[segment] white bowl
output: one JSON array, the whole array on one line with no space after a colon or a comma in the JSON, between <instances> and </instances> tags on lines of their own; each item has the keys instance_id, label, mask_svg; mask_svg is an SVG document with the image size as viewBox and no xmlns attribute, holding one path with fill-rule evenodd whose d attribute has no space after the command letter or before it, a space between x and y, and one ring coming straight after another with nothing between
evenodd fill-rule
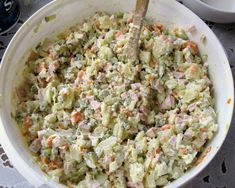
<instances>
[{"instance_id":1,"label":"white bowl","mask_svg":"<svg viewBox=\"0 0 235 188\"><path fill-rule=\"evenodd\" d=\"M182 1L186 6L192 10L198 15L202 18L206 20L218 23L231 23L235 22L235 0L182 0Z\"/></svg>"},{"instance_id":2,"label":"white bowl","mask_svg":"<svg viewBox=\"0 0 235 188\"><path fill-rule=\"evenodd\" d=\"M14 166L30 183L36 187L42 186L59 187L64 187L48 179L45 175L33 161L24 142L15 122L11 116L11 111L14 110L14 104L12 104L12 95L15 86L19 80L20 73L27 53L31 47L35 46L41 40L52 33L62 30L66 26L70 25L75 22L81 21L91 15L96 11L105 11L111 13L118 11L128 11L133 10L135 1L131 0L120 1L116 0L56 0L42 8L29 19L18 31L10 43L3 57L0 73L0 141L11 162ZM211 148L209 152L198 166L191 169L178 179L166 187L178 187L191 179L204 169L216 154L220 148L227 134L230 124L233 110L234 92L232 75L226 55L220 43L214 34L200 18L176 1L172 0L151 0L147 16L159 20L170 27L178 26L187 27L193 23L199 31L190 37L198 43L200 43L200 37L202 33L207 37L205 45L199 44L199 48L202 54L208 54L209 71L214 86L216 102L216 107L218 114L218 121L219 129L212 141L208 143L207 148ZM45 22L44 17L50 15L56 14L56 19L49 22ZM37 33L34 28L40 24ZM229 98L231 103L227 104Z\"/></svg>"}]
</instances>

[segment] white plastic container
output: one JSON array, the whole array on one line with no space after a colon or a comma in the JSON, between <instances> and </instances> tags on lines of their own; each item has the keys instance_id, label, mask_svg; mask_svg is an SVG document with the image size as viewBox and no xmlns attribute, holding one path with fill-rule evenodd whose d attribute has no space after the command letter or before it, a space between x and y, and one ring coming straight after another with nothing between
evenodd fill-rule
<instances>
[{"instance_id":1,"label":"white plastic container","mask_svg":"<svg viewBox=\"0 0 235 188\"><path fill-rule=\"evenodd\" d=\"M98 0L56 0L41 9L30 18L19 30L10 43L4 55L0 71L0 141L10 160L18 171L35 187L64 187L48 179L35 163L33 163L31 157L19 131L17 125L11 116L11 111L14 110L14 104L11 97L15 86L19 79L21 70L27 53L31 47L35 46L41 40L52 33L61 30L67 26L80 21L92 15L96 11L105 11L110 13L118 11L128 11L133 10L135 1L131 0ZM213 158L220 148L227 134L231 121L233 110L234 92L232 75L226 55L220 43L208 26L193 13L176 1L172 0L151 0L147 16L158 20L170 26L176 26L189 27L193 22L198 31L190 38L200 44L199 47L202 54L208 54L209 71L215 89L216 107L218 114L218 120L219 128L218 132L213 139L207 146L210 150L199 165L193 168L181 177L166 187L178 187L197 175ZM45 16L53 15L57 15L55 19L49 22L44 21ZM206 42L203 46L200 42L201 33L206 36Z\"/></svg>"},{"instance_id":2,"label":"white plastic container","mask_svg":"<svg viewBox=\"0 0 235 188\"><path fill-rule=\"evenodd\" d=\"M182 0L182 1L186 6L192 10L198 15L202 18L206 20L218 23L235 23L235 0Z\"/></svg>"}]
</instances>

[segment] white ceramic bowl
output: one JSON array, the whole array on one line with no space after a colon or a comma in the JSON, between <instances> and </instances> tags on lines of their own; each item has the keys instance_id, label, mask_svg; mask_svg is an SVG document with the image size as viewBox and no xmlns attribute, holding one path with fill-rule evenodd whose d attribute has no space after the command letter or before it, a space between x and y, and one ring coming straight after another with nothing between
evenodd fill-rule
<instances>
[{"instance_id":1,"label":"white ceramic bowl","mask_svg":"<svg viewBox=\"0 0 235 188\"><path fill-rule=\"evenodd\" d=\"M198 15L202 18L206 20L218 23L235 23L235 0L182 0L183 3L192 10Z\"/></svg>"},{"instance_id":2,"label":"white ceramic bowl","mask_svg":"<svg viewBox=\"0 0 235 188\"><path fill-rule=\"evenodd\" d=\"M64 28L72 23L80 21L92 15L96 11L105 11L111 13L118 11L129 11L133 9L135 1L131 0L98 0L56 0L42 8L29 19L19 30L10 43L4 55L0 71L0 141L10 160L18 171L35 187L61 187L63 186L47 179L45 175L36 164L34 164L15 122L11 116L11 111L15 109L11 99L12 94L20 76L20 71L26 58L25 54L40 41L47 36ZM194 177L204 168L205 168L219 150L227 134L231 121L233 109L234 92L232 75L226 55L220 43L214 34L200 18L176 1L172 0L151 0L147 16L159 20L170 27L178 26L187 27L194 23L198 30L198 32L191 36L191 39L199 43L202 32L208 38L205 45L200 44L199 47L202 54L208 54L209 72L214 86L216 102L216 107L218 114L218 119L219 129L212 141L208 144L207 148L212 148L209 152L198 166L191 169L181 177L166 187L178 187ZM56 14L56 19L49 22L45 22L44 17L50 15ZM37 33L34 32L39 23L41 23ZM231 103L227 104L229 98Z\"/></svg>"}]
</instances>

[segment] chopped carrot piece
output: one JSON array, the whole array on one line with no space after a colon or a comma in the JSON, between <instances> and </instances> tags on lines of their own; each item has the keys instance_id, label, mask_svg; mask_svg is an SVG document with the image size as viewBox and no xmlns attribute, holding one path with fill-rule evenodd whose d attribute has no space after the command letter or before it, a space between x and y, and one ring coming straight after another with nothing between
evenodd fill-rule
<instances>
[{"instance_id":1,"label":"chopped carrot piece","mask_svg":"<svg viewBox=\"0 0 235 188\"><path fill-rule=\"evenodd\" d=\"M123 35L123 32L119 30L119 32L118 30L115 34L115 38L118 38L119 36Z\"/></svg>"},{"instance_id":2,"label":"chopped carrot piece","mask_svg":"<svg viewBox=\"0 0 235 188\"><path fill-rule=\"evenodd\" d=\"M66 128L65 127L64 124L59 124L59 126L58 127L62 129Z\"/></svg>"},{"instance_id":3,"label":"chopped carrot piece","mask_svg":"<svg viewBox=\"0 0 235 188\"><path fill-rule=\"evenodd\" d=\"M162 131L166 130L171 128L171 125L167 124L163 126L159 129Z\"/></svg>"},{"instance_id":4,"label":"chopped carrot piece","mask_svg":"<svg viewBox=\"0 0 235 188\"><path fill-rule=\"evenodd\" d=\"M155 27L161 30L163 27L163 26L160 22L156 22L154 25L154 27Z\"/></svg>"},{"instance_id":5,"label":"chopped carrot piece","mask_svg":"<svg viewBox=\"0 0 235 188\"><path fill-rule=\"evenodd\" d=\"M76 123L82 120L82 113L81 112L73 111L71 115L71 118L70 119L72 123Z\"/></svg>"},{"instance_id":6,"label":"chopped carrot piece","mask_svg":"<svg viewBox=\"0 0 235 188\"><path fill-rule=\"evenodd\" d=\"M48 166L49 166L49 170L53 170L59 168L61 168L63 164L63 163L60 158L56 157L58 158L56 158L50 162Z\"/></svg>"},{"instance_id":7,"label":"chopped carrot piece","mask_svg":"<svg viewBox=\"0 0 235 188\"><path fill-rule=\"evenodd\" d=\"M123 109L123 114L124 112L125 116L130 117L132 116L132 112L127 109Z\"/></svg>"},{"instance_id":8,"label":"chopped carrot piece","mask_svg":"<svg viewBox=\"0 0 235 188\"><path fill-rule=\"evenodd\" d=\"M81 80L85 74L86 73L82 70L80 70L77 75L77 77Z\"/></svg>"},{"instance_id":9,"label":"chopped carrot piece","mask_svg":"<svg viewBox=\"0 0 235 188\"><path fill-rule=\"evenodd\" d=\"M179 152L185 155L188 154L188 149L186 148L181 148L180 147Z\"/></svg>"},{"instance_id":10,"label":"chopped carrot piece","mask_svg":"<svg viewBox=\"0 0 235 188\"><path fill-rule=\"evenodd\" d=\"M149 81L150 81L154 80L154 76L150 75L146 75L146 79Z\"/></svg>"},{"instance_id":11,"label":"chopped carrot piece","mask_svg":"<svg viewBox=\"0 0 235 188\"><path fill-rule=\"evenodd\" d=\"M161 152L161 148L159 146L156 150L156 153L160 153Z\"/></svg>"},{"instance_id":12,"label":"chopped carrot piece","mask_svg":"<svg viewBox=\"0 0 235 188\"><path fill-rule=\"evenodd\" d=\"M208 130L208 128L200 128L200 131L203 132L207 132Z\"/></svg>"},{"instance_id":13,"label":"chopped carrot piece","mask_svg":"<svg viewBox=\"0 0 235 188\"><path fill-rule=\"evenodd\" d=\"M178 97L177 93L174 91L171 92L171 93L174 98L175 96L176 100Z\"/></svg>"},{"instance_id":14,"label":"chopped carrot piece","mask_svg":"<svg viewBox=\"0 0 235 188\"><path fill-rule=\"evenodd\" d=\"M192 49L192 50L194 54L198 54L199 52L199 51L198 47L196 43L192 41L189 41L187 42L182 46L183 48L188 47L191 49Z\"/></svg>"},{"instance_id":15,"label":"chopped carrot piece","mask_svg":"<svg viewBox=\"0 0 235 188\"><path fill-rule=\"evenodd\" d=\"M159 23L155 23L153 26L153 30L158 34L156 35L160 35L161 33L161 32L163 25Z\"/></svg>"},{"instance_id":16,"label":"chopped carrot piece","mask_svg":"<svg viewBox=\"0 0 235 188\"><path fill-rule=\"evenodd\" d=\"M132 18L128 20L128 23L132 23L133 22L133 18Z\"/></svg>"},{"instance_id":17,"label":"chopped carrot piece","mask_svg":"<svg viewBox=\"0 0 235 188\"><path fill-rule=\"evenodd\" d=\"M231 99L230 97L227 101L227 104L230 104L231 103Z\"/></svg>"},{"instance_id":18,"label":"chopped carrot piece","mask_svg":"<svg viewBox=\"0 0 235 188\"><path fill-rule=\"evenodd\" d=\"M46 157L41 157L41 161L45 164L49 164L50 162L50 160Z\"/></svg>"},{"instance_id":19,"label":"chopped carrot piece","mask_svg":"<svg viewBox=\"0 0 235 188\"><path fill-rule=\"evenodd\" d=\"M56 137L56 135L52 135L48 137L47 141L47 145L50 147L52 147L53 141Z\"/></svg>"},{"instance_id":20,"label":"chopped carrot piece","mask_svg":"<svg viewBox=\"0 0 235 188\"><path fill-rule=\"evenodd\" d=\"M54 162L50 162L48 166L49 166L49 170L54 170L58 167L57 166Z\"/></svg>"},{"instance_id":21,"label":"chopped carrot piece","mask_svg":"<svg viewBox=\"0 0 235 188\"><path fill-rule=\"evenodd\" d=\"M192 65L190 68L191 73L193 74L197 72L197 66L196 65Z\"/></svg>"},{"instance_id":22,"label":"chopped carrot piece","mask_svg":"<svg viewBox=\"0 0 235 188\"><path fill-rule=\"evenodd\" d=\"M22 130L23 134L26 134L27 133L29 128L32 126L33 122L30 116L28 116L24 118L22 126Z\"/></svg>"},{"instance_id":23,"label":"chopped carrot piece","mask_svg":"<svg viewBox=\"0 0 235 188\"><path fill-rule=\"evenodd\" d=\"M93 84L93 80L89 80L86 82L88 85L92 85Z\"/></svg>"},{"instance_id":24,"label":"chopped carrot piece","mask_svg":"<svg viewBox=\"0 0 235 188\"><path fill-rule=\"evenodd\" d=\"M154 28L154 30L158 36L159 35L161 34L161 30L157 28Z\"/></svg>"},{"instance_id":25,"label":"chopped carrot piece","mask_svg":"<svg viewBox=\"0 0 235 188\"><path fill-rule=\"evenodd\" d=\"M145 45L145 49L152 49L154 44L152 43L154 42L150 42Z\"/></svg>"}]
</instances>

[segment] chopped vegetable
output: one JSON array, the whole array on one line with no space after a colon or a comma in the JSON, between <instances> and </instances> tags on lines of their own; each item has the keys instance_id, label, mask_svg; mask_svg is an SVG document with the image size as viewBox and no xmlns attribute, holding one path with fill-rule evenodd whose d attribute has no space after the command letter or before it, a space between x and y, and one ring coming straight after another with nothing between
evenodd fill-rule
<instances>
[{"instance_id":1,"label":"chopped vegetable","mask_svg":"<svg viewBox=\"0 0 235 188\"><path fill-rule=\"evenodd\" d=\"M54 15L50 15L45 17L45 21L48 22L54 20L56 18L56 14L52 14Z\"/></svg>"},{"instance_id":2,"label":"chopped vegetable","mask_svg":"<svg viewBox=\"0 0 235 188\"><path fill-rule=\"evenodd\" d=\"M152 188L164 186L183 175L186 170L193 167L208 140L212 138L217 129L216 114L214 108L213 97L211 93L212 85L208 75L208 66L205 62L207 56L201 56L197 44L189 39L186 31L181 28L169 29L160 23L144 22L140 38L140 52L138 61L132 62L127 59L125 53L130 35L130 29L133 25L133 15L129 13L118 13L111 15L104 13L97 13L82 24L72 27L60 35L54 40L48 40L39 44L25 65L24 76L25 80L16 90L18 98L17 109L15 117L19 125L31 151L43 171L53 180L61 183L69 187L85 188L114 187ZM55 15L45 17L46 22L54 19ZM188 31L192 33L196 31L193 25Z\"/></svg>"}]
</instances>

